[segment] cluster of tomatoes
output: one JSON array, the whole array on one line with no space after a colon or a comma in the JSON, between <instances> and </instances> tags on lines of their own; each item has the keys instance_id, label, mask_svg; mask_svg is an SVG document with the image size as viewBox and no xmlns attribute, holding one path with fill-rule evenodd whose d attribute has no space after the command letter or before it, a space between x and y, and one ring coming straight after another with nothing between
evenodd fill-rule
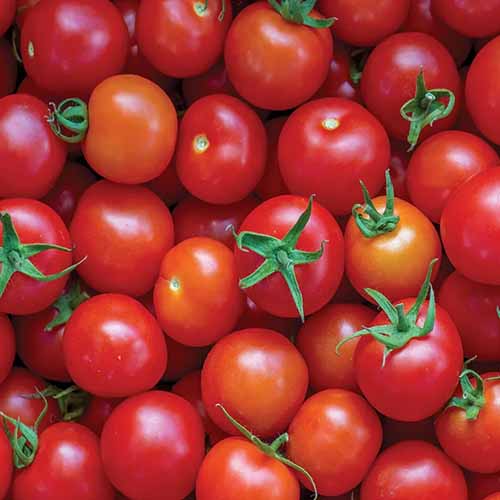
<instances>
[{"instance_id":1,"label":"cluster of tomatoes","mask_svg":"<svg viewBox=\"0 0 500 500\"><path fill-rule=\"evenodd\" d=\"M300 500L500 500L500 0L0 0L0 500Z\"/></svg>"}]
</instances>

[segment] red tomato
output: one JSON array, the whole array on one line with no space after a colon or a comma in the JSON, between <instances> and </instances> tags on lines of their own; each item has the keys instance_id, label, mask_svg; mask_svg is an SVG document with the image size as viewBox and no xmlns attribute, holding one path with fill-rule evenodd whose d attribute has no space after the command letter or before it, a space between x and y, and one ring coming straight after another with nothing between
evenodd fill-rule
<instances>
[{"instance_id":1,"label":"red tomato","mask_svg":"<svg viewBox=\"0 0 500 500\"><path fill-rule=\"evenodd\" d=\"M497 493L494 493L485 498L484 500L500 500L500 492L495 492Z\"/></svg>"},{"instance_id":2,"label":"red tomato","mask_svg":"<svg viewBox=\"0 0 500 500\"><path fill-rule=\"evenodd\" d=\"M429 443L437 445L439 444L436 437L434 427L434 418L432 417L415 422L402 422L384 417L382 420L384 441L383 446L384 448L403 441L414 440L425 441Z\"/></svg>"},{"instance_id":3,"label":"red tomato","mask_svg":"<svg viewBox=\"0 0 500 500\"><path fill-rule=\"evenodd\" d=\"M408 150L407 144L399 141L391 140L391 147L390 172L395 194L397 198L407 201L410 201L406 183L407 181L407 169L410 158L410 154Z\"/></svg>"},{"instance_id":4,"label":"red tomato","mask_svg":"<svg viewBox=\"0 0 500 500\"><path fill-rule=\"evenodd\" d=\"M0 9L0 37L4 34L13 22L16 12L16 0L3 0Z\"/></svg>"},{"instance_id":5,"label":"red tomato","mask_svg":"<svg viewBox=\"0 0 500 500\"><path fill-rule=\"evenodd\" d=\"M11 45L6 39L0 38L0 98L1 98L15 91L17 75L17 62L14 57Z\"/></svg>"},{"instance_id":6,"label":"red tomato","mask_svg":"<svg viewBox=\"0 0 500 500\"><path fill-rule=\"evenodd\" d=\"M327 28L318 29L288 21L266 2L258 1L248 6L239 14L230 27L225 44L225 61L230 81L241 96L252 104L265 109L284 110L298 106L313 96L318 90L326 78L332 55L332 36ZM310 14L313 23L323 17L314 10Z\"/></svg>"},{"instance_id":7,"label":"red tomato","mask_svg":"<svg viewBox=\"0 0 500 500\"><path fill-rule=\"evenodd\" d=\"M0 313L0 343L2 347L0 354L0 384L7 378L12 368L16 352L16 344L14 330L8 316ZM0 498L2 498L1 493Z\"/></svg>"},{"instance_id":8,"label":"red tomato","mask_svg":"<svg viewBox=\"0 0 500 500\"><path fill-rule=\"evenodd\" d=\"M384 181L384 172L390 161L390 145L387 135L379 122L368 112L358 104L345 99L327 98L306 103L293 113L285 124L280 136L278 156L280 168L284 181L291 193L306 196L316 193L318 201L336 215L344 215L350 212L354 203L361 201L362 196L358 184L362 179L371 194L379 193Z\"/></svg>"},{"instance_id":9,"label":"red tomato","mask_svg":"<svg viewBox=\"0 0 500 500\"><path fill-rule=\"evenodd\" d=\"M407 500L411 498L433 499L467 500L467 488L462 472L442 451L428 443L421 441L404 441L393 446L384 451L377 459L362 484L361 493L361 500L385 500L389 491L392 496L391 500Z\"/></svg>"},{"instance_id":10,"label":"red tomato","mask_svg":"<svg viewBox=\"0 0 500 500\"><path fill-rule=\"evenodd\" d=\"M16 94L26 94L30 95L39 99L48 105L52 102L56 103L62 100L61 96L57 96L53 93L41 88L27 75L21 82L17 90Z\"/></svg>"},{"instance_id":11,"label":"red tomato","mask_svg":"<svg viewBox=\"0 0 500 500\"><path fill-rule=\"evenodd\" d=\"M192 405L182 398L174 394L158 391L151 391L129 398L118 405L105 424L101 437L101 453L106 473L115 487L127 497L154 500L176 500L184 498L193 490L197 474L204 455L204 433L201 419Z\"/></svg>"},{"instance_id":12,"label":"red tomato","mask_svg":"<svg viewBox=\"0 0 500 500\"><path fill-rule=\"evenodd\" d=\"M447 131L436 134L425 141L415 150L409 163L407 177L407 186L412 202L434 222L439 223L443 209L450 196L456 188L475 175L499 163L499 158L496 152L487 142L476 136L466 132L456 131Z\"/></svg>"},{"instance_id":13,"label":"red tomato","mask_svg":"<svg viewBox=\"0 0 500 500\"><path fill-rule=\"evenodd\" d=\"M264 126L255 112L247 105L234 97L220 94L205 97L197 101L188 109L181 122L176 153L176 162L177 172L182 183L190 193L208 203L227 204L242 200L252 192L263 175L266 159L266 138Z\"/></svg>"},{"instance_id":14,"label":"red tomato","mask_svg":"<svg viewBox=\"0 0 500 500\"><path fill-rule=\"evenodd\" d=\"M128 186L116 184L106 181L100 181L89 188L83 195L79 203L70 227L75 247L75 258L79 259L87 254L88 258L78 270L82 279L95 289L101 292L123 293L139 297L151 290L158 275L162 258L173 245L174 235L174 228L169 210L154 193L141 186Z\"/></svg>"},{"instance_id":15,"label":"red tomato","mask_svg":"<svg viewBox=\"0 0 500 500\"><path fill-rule=\"evenodd\" d=\"M498 264L500 257L500 220L494 215L500 211L500 199L497 195L500 189L500 168L491 168L477 175L457 188L446 204L441 219L441 235L446 253L456 270L471 280L490 285L500 285L500 268Z\"/></svg>"},{"instance_id":16,"label":"red tomato","mask_svg":"<svg viewBox=\"0 0 500 500\"><path fill-rule=\"evenodd\" d=\"M93 431L97 436L101 435L104 425L114 409L123 399L117 398L102 398L95 396L91 396L83 414L79 417L78 422Z\"/></svg>"},{"instance_id":17,"label":"red tomato","mask_svg":"<svg viewBox=\"0 0 500 500\"><path fill-rule=\"evenodd\" d=\"M63 341L64 360L73 381L84 390L100 397L125 397L151 388L158 383L166 369L167 361L167 350L163 334L155 319L143 305L128 296L116 294L102 294L89 299L77 308L66 326Z\"/></svg>"},{"instance_id":18,"label":"red tomato","mask_svg":"<svg viewBox=\"0 0 500 500\"><path fill-rule=\"evenodd\" d=\"M66 500L70 491L71 498L77 500L114 500L114 491L104 472L99 450L99 440L92 432L81 425L74 423L57 423L40 434L39 446L33 462L15 475L12 488L12 500L23 500L36 498L40 500Z\"/></svg>"},{"instance_id":19,"label":"red tomato","mask_svg":"<svg viewBox=\"0 0 500 500\"><path fill-rule=\"evenodd\" d=\"M337 495L347 492L359 484L368 471L380 448L382 440L382 428L376 412L357 394L341 389L331 389L317 393L306 401L295 416L288 430L289 440L287 447L287 457L310 473L316 483L319 493L323 495ZM299 479L306 488L311 489L310 484L302 474Z\"/></svg>"},{"instance_id":20,"label":"red tomato","mask_svg":"<svg viewBox=\"0 0 500 500\"><path fill-rule=\"evenodd\" d=\"M30 11L40 0L17 0L17 11L15 19L16 23L19 28L22 28L25 19L27 15Z\"/></svg>"},{"instance_id":21,"label":"red tomato","mask_svg":"<svg viewBox=\"0 0 500 500\"><path fill-rule=\"evenodd\" d=\"M194 346L207 346L232 331L242 311L244 297L238 287L236 268L232 253L223 243L204 237L196 237L181 242L166 254L161 264L160 275L154 288L154 302L157 319L165 332L173 339L184 344Z\"/></svg>"},{"instance_id":22,"label":"red tomato","mask_svg":"<svg viewBox=\"0 0 500 500\"><path fill-rule=\"evenodd\" d=\"M6 498L11 484L13 472L12 455L12 448L6 435L3 431L0 435L0 498Z\"/></svg>"},{"instance_id":23,"label":"red tomato","mask_svg":"<svg viewBox=\"0 0 500 500\"><path fill-rule=\"evenodd\" d=\"M296 340L297 347L303 356L308 366L311 387L316 391L338 388L359 392L355 377L354 363L353 359L358 339L354 339L343 347L338 356L335 351L339 342L371 323L376 314L371 308L358 304L343 304L337 303L328 305L308 318L300 330Z\"/></svg>"},{"instance_id":24,"label":"red tomato","mask_svg":"<svg viewBox=\"0 0 500 500\"><path fill-rule=\"evenodd\" d=\"M201 383L203 402L210 418L224 431L233 435L239 435L239 432L215 404L222 404L229 414L259 437L264 438L275 437L285 430L304 400L308 384L308 373L305 361L292 343L282 335L271 330L261 329L248 329L235 332L220 340L209 353L203 367Z\"/></svg>"},{"instance_id":25,"label":"red tomato","mask_svg":"<svg viewBox=\"0 0 500 500\"><path fill-rule=\"evenodd\" d=\"M175 156L174 156L171 164L159 176L148 182L145 186L152 190L154 192L169 206L175 205L188 195L177 175L177 170L175 164Z\"/></svg>"},{"instance_id":26,"label":"red tomato","mask_svg":"<svg viewBox=\"0 0 500 500\"><path fill-rule=\"evenodd\" d=\"M489 495L500 490L500 473L490 474L468 473L466 476L469 494L469 500L484 500Z\"/></svg>"}]
</instances>

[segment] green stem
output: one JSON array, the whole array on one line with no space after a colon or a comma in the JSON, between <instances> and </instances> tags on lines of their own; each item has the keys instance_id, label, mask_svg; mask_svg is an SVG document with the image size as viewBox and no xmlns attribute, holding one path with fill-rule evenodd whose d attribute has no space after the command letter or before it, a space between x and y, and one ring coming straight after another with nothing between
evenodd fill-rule
<instances>
[{"instance_id":1,"label":"green stem","mask_svg":"<svg viewBox=\"0 0 500 500\"><path fill-rule=\"evenodd\" d=\"M54 134L62 140L68 143L80 143L84 138L88 129L89 124L88 117L88 109L86 103L82 100L78 98L70 98L63 100L57 107L54 102L49 104L49 115L47 120ZM72 132L68 135L65 130Z\"/></svg>"},{"instance_id":2,"label":"green stem","mask_svg":"<svg viewBox=\"0 0 500 500\"><path fill-rule=\"evenodd\" d=\"M336 18L317 18L310 15L316 3L316 0L268 0L269 4L286 20L292 23L303 25L316 29L327 28L331 27L336 20Z\"/></svg>"},{"instance_id":3,"label":"green stem","mask_svg":"<svg viewBox=\"0 0 500 500\"><path fill-rule=\"evenodd\" d=\"M86 300L89 299L89 295L85 292L81 290L81 286L78 280L75 280L67 293L61 295L53 305L52 307L57 310L57 314L46 326L44 330L50 332L56 327L66 324L77 307Z\"/></svg>"}]
</instances>

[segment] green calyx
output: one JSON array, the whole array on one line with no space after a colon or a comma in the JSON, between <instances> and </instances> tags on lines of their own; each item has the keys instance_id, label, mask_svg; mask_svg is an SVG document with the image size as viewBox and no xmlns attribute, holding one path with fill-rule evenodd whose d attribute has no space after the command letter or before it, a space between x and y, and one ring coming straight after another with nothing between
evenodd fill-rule
<instances>
[{"instance_id":1,"label":"green calyx","mask_svg":"<svg viewBox=\"0 0 500 500\"><path fill-rule=\"evenodd\" d=\"M370 49L360 48L361 49L356 49L351 52L350 57L349 75L352 83L356 86L358 86L361 80L363 71L371 51Z\"/></svg>"},{"instance_id":2,"label":"green calyx","mask_svg":"<svg viewBox=\"0 0 500 500\"><path fill-rule=\"evenodd\" d=\"M251 250L265 259L263 263L251 274L240 280L239 285L243 289L253 286L276 272L280 272L289 288L300 317L304 322L304 312L303 297L295 273L295 266L310 264L319 260L323 256L326 240L321 243L320 249L313 252L302 251L295 248L299 238L311 217L313 197L311 196L306 209L301 215L294 226L288 232L282 240L269 235L245 231L238 234L233 232L238 248L243 251Z\"/></svg>"},{"instance_id":3,"label":"green calyx","mask_svg":"<svg viewBox=\"0 0 500 500\"><path fill-rule=\"evenodd\" d=\"M416 84L416 92L415 97L406 102L400 109L401 116L406 120L410 122L410 129L407 139L410 146L409 151L413 150L418 142L421 131L428 125L432 126L435 121L445 118L451 114L455 104L455 96L453 92L447 89L435 89L427 90L425 83L423 69L421 69L417 77ZM438 100L441 98L448 98L448 104L446 104Z\"/></svg>"},{"instance_id":4,"label":"green calyx","mask_svg":"<svg viewBox=\"0 0 500 500\"><path fill-rule=\"evenodd\" d=\"M58 326L64 325L68 322L74 311L80 304L90 298L88 294L82 291L79 281L75 280L67 293L60 296L52 307L57 310L56 316L48 323L44 329L46 331L51 331Z\"/></svg>"},{"instance_id":5,"label":"green calyx","mask_svg":"<svg viewBox=\"0 0 500 500\"><path fill-rule=\"evenodd\" d=\"M497 306L496 308L496 312L499 319L500 319L500 306Z\"/></svg>"},{"instance_id":6,"label":"green calyx","mask_svg":"<svg viewBox=\"0 0 500 500\"><path fill-rule=\"evenodd\" d=\"M316 0L268 0L269 4L286 20L293 23L307 26L313 28L330 28L336 20L336 18L324 18L322 19L309 16L315 5Z\"/></svg>"},{"instance_id":7,"label":"green calyx","mask_svg":"<svg viewBox=\"0 0 500 500\"><path fill-rule=\"evenodd\" d=\"M225 416L238 431L258 448L262 452L268 456L277 460L285 465L302 474L308 479L312 486L314 494L314 500L318 498L317 488L314 480L310 474L302 467L296 464L281 454L279 450L289 441L289 437L287 433L285 433L276 438L270 445L266 443L256 436L248 429L241 424L228 413L224 406L219 403L215 405L223 412Z\"/></svg>"},{"instance_id":8,"label":"green calyx","mask_svg":"<svg viewBox=\"0 0 500 500\"><path fill-rule=\"evenodd\" d=\"M365 238L373 238L391 232L395 230L400 220L399 216L394 215L394 205L395 201L394 190L389 169L385 171L386 185L386 206L382 215L378 212L373 203L366 187L362 181L360 181L365 205L355 204L352 210L352 214L358 227Z\"/></svg>"},{"instance_id":9,"label":"green calyx","mask_svg":"<svg viewBox=\"0 0 500 500\"><path fill-rule=\"evenodd\" d=\"M194 7L195 12L200 16L201 16L205 15L208 9L209 1L210 0L202 0L195 2ZM225 13L226 9L226 0L222 0L221 3L221 10L218 16L218 21L221 22L224 20Z\"/></svg>"},{"instance_id":10,"label":"green calyx","mask_svg":"<svg viewBox=\"0 0 500 500\"><path fill-rule=\"evenodd\" d=\"M57 250L65 252L72 252L72 249L57 245L42 243L22 244L12 222L11 216L7 213L0 213L0 221L2 225L3 233L3 241L0 247L0 262L2 266L0 273L0 297L2 296L12 276L17 272L21 273L35 280L43 282L48 282L56 280L70 273L87 258L85 257L79 262L69 267L58 273L47 275L43 274L29 259L34 256L47 250Z\"/></svg>"},{"instance_id":11,"label":"green calyx","mask_svg":"<svg viewBox=\"0 0 500 500\"><path fill-rule=\"evenodd\" d=\"M386 360L390 353L403 347L412 339L424 337L431 332L434 327L436 310L435 297L431 282L432 270L434 265L438 259L433 259L430 263L426 277L413 306L405 313L403 304L400 303L394 306L384 295L373 289L366 288L365 292L376 301L379 306L386 314L390 322L389 324L370 327L366 327L343 340L337 345L336 349L337 355L343 344L355 338L370 335L379 342L384 345L384 349L382 366L385 366ZM417 318L421 308L428 294L429 294L429 304L425 321L422 327L417 326Z\"/></svg>"},{"instance_id":12,"label":"green calyx","mask_svg":"<svg viewBox=\"0 0 500 500\"><path fill-rule=\"evenodd\" d=\"M49 108L50 112L47 120L54 134L62 140L68 143L80 143L84 138L88 129L89 124L88 117L88 108L86 104L83 100L76 98L64 99L57 107L55 103L50 103ZM66 131L72 132L69 135Z\"/></svg>"}]
</instances>

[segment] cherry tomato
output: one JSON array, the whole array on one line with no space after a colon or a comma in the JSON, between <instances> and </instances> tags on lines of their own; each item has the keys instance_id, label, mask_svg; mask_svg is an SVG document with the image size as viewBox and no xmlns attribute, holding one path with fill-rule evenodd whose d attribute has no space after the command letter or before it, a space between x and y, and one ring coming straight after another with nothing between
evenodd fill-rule
<instances>
[{"instance_id":1,"label":"cherry tomato","mask_svg":"<svg viewBox=\"0 0 500 500\"><path fill-rule=\"evenodd\" d=\"M0 7L0 37L4 34L13 22L16 12L16 0L3 0L2 4Z\"/></svg>"},{"instance_id":2,"label":"cherry tomato","mask_svg":"<svg viewBox=\"0 0 500 500\"><path fill-rule=\"evenodd\" d=\"M175 155L172 162L168 168L164 170L162 174L150 181L145 186L154 192L169 206L175 205L187 196L187 192L181 183L177 175L175 164Z\"/></svg>"},{"instance_id":3,"label":"cherry tomato","mask_svg":"<svg viewBox=\"0 0 500 500\"><path fill-rule=\"evenodd\" d=\"M288 430L289 440L287 447L287 455L289 459L306 469L315 480L319 493L323 495L337 495L347 492L359 484L368 471L380 448L382 441L382 428L376 412L357 394L341 389L330 389L315 394L304 403L295 416ZM311 485L302 474L299 479L306 488L311 489Z\"/></svg>"},{"instance_id":4,"label":"cherry tomato","mask_svg":"<svg viewBox=\"0 0 500 500\"><path fill-rule=\"evenodd\" d=\"M62 100L62 98L49 91L45 89L40 88L29 76L25 76L21 82L17 90L17 94L27 94L37 98L42 101L48 105L52 102L56 103Z\"/></svg>"},{"instance_id":5,"label":"cherry tomato","mask_svg":"<svg viewBox=\"0 0 500 500\"><path fill-rule=\"evenodd\" d=\"M0 313L0 343L2 347L0 354L0 384L7 378L12 368L16 352L16 344L14 330L8 316ZM0 498L2 498L1 493Z\"/></svg>"},{"instance_id":6,"label":"cherry tomato","mask_svg":"<svg viewBox=\"0 0 500 500\"><path fill-rule=\"evenodd\" d=\"M467 473L466 476L468 486L469 500L484 500L489 495L500 490L500 473L490 474Z\"/></svg>"},{"instance_id":7,"label":"cherry tomato","mask_svg":"<svg viewBox=\"0 0 500 500\"><path fill-rule=\"evenodd\" d=\"M485 498L484 500L500 500L500 492L495 492L497 493L494 493Z\"/></svg>"},{"instance_id":8,"label":"cherry tomato","mask_svg":"<svg viewBox=\"0 0 500 500\"><path fill-rule=\"evenodd\" d=\"M6 435L3 431L0 436L0 498L6 498L7 494L11 485L12 477L13 473L12 456L12 449Z\"/></svg>"},{"instance_id":9,"label":"cherry tomato","mask_svg":"<svg viewBox=\"0 0 500 500\"><path fill-rule=\"evenodd\" d=\"M410 156L407 144L400 141L391 140L391 147L390 172L395 194L397 198L407 201L410 201L406 183L407 183L407 169L411 154Z\"/></svg>"},{"instance_id":10,"label":"cherry tomato","mask_svg":"<svg viewBox=\"0 0 500 500\"><path fill-rule=\"evenodd\" d=\"M12 93L15 89L17 76L17 63L13 54L12 47L6 39L0 38L0 98Z\"/></svg>"},{"instance_id":11,"label":"cherry tomato","mask_svg":"<svg viewBox=\"0 0 500 500\"><path fill-rule=\"evenodd\" d=\"M130 498L146 498L150 500L172 500L183 499L194 489L196 477L204 455L204 433L201 419L192 405L182 398L174 394L158 391L150 391L127 399L117 406L105 424L101 437L101 454L107 476L118 490Z\"/></svg>"},{"instance_id":12,"label":"cherry tomato","mask_svg":"<svg viewBox=\"0 0 500 500\"><path fill-rule=\"evenodd\" d=\"M101 435L104 425L114 409L123 399L117 398L102 398L95 396L90 396L90 399L86 408L81 417L80 416L77 422L93 431L97 436Z\"/></svg>"}]
</instances>

